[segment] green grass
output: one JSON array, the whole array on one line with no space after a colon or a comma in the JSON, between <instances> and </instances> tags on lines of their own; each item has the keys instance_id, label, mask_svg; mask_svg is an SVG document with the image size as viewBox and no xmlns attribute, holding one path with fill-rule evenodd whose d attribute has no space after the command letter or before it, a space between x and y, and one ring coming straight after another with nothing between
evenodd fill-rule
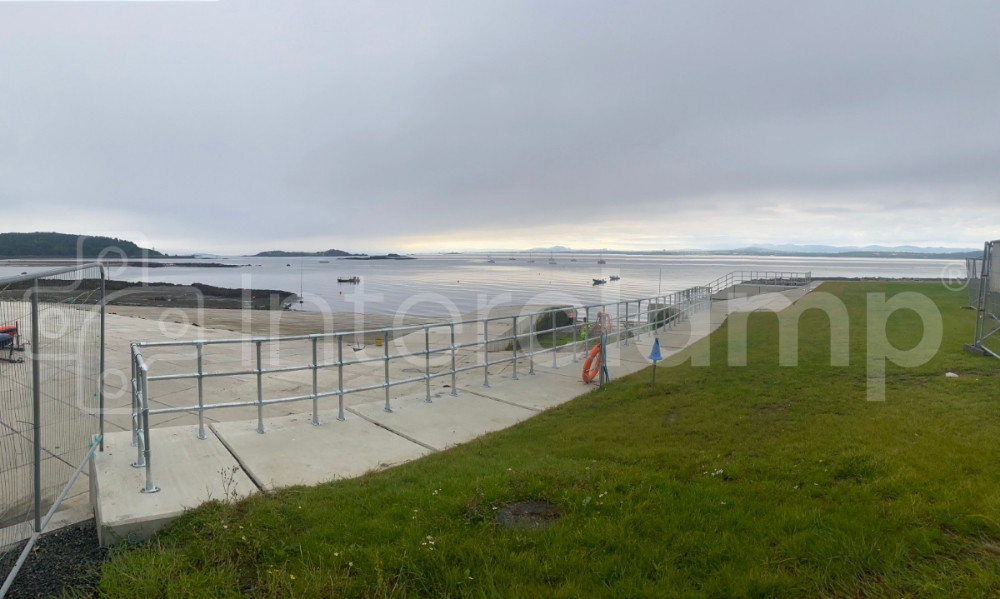
<instances>
[{"instance_id":1,"label":"green grass","mask_svg":"<svg viewBox=\"0 0 1000 599\"><path fill-rule=\"evenodd\" d=\"M777 318L770 313L750 316L748 367L728 368L726 326L710 338L712 366L660 368L654 388L647 369L513 427L412 463L356 479L257 496L233 505L213 502L188 514L145 545L117 553L103 569L100 591L108 597L221 596L358 597L979 597L1000 592L1000 559L983 550L984 543L1000 543L1000 411L997 406L998 362L965 354L961 346L971 338L974 312L961 310L964 296L932 284L840 284L823 286L843 299L851 314L851 366L829 367L829 324L823 313L811 309L802 316L799 368L778 368ZM885 403L866 402L865 293L922 291L940 306L945 326L944 346L930 364L910 370L889 365ZM494 523L495 509L513 500L542 499L557 505L563 516L547 530L525 532L502 529ZM917 315L901 310L889 320L889 337L900 350L915 346L923 331ZM945 371L959 372L961 379L944 378Z\"/></svg>"}]
</instances>

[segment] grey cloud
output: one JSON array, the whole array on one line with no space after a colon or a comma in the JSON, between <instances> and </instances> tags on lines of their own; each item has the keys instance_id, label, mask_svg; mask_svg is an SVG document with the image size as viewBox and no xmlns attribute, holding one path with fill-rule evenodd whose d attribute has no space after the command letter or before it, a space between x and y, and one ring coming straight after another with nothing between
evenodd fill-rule
<instances>
[{"instance_id":1,"label":"grey cloud","mask_svg":"<svg viewBox=\"0 0 1000 599\"><path fill-rule=\"evenodd\" d=\"M719 236L747 238L746 211L774 209L767 194L799 195L799 209L815 206L814 238L849 234L829 229L830 193L862 214L901 206L915 210L913 198L971 189L961 202L996 214L1000 196L1000 36L1000 5L994 2L680 3L650 2L401 3L265 2L223 0L217 3L0 3L0 199L20 205L21 214L90 205L134 218L135 226L160 239L205 237L205 244L269 246L269 240L407 235L527 227L540 223L592 224L596 215L632 218L641 229L650 211L714 212ZM887 224L872 242L893 242L898 230ZM929 219L941 206L922 199Z\"/></svg>"}]
</instances>

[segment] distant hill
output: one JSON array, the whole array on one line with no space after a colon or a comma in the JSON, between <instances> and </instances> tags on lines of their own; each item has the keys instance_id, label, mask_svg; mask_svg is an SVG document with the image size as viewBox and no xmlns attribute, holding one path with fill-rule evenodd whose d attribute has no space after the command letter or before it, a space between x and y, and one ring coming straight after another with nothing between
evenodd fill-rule
<instances>
[{"instance_id":1,"label":"distant hill","mask_svg":"<svg viewBox=\"0 0 1000 599\"><path fill-rule=\"evenodd\" d=\"M761 249L774 250L789 253L827 253L842 254L854 252L905 253L928 254L961 254L973 252L981 252L981 248L957 248L935 247L901 246L894 246L890 247L874 245L870 246L846 246L806 245L784 244L780 245L766 244L756 244L747 249Z\"/></svg>"},{"instance_id":2,"label":"distant hill","mask_svg":"<svg viewBox=\"0 0 1000 599\"><path fill-rule=\"evenodd\" d=\"M50 232L36 232L32 233L0 233L0 258L97 258L105 248L119 248L128 258L163 257L162 253L141 247L130 241L114 238L98 236L87 236ZM117 259L121 256L117 251L108 255L108 259Z\"/></svg>"},{"instance_id":3,"label":"distant hill","mask_svg":"<svg viewBox=\"0 0 1000 599\"><path fill-rule=\"evenodd\" d=\"M317 252L293 252L277 250L261 252L256 254L252 257L336 257L359 256L364 256L364 254L353 254L341 250L333 249Z\"/></svg>"}]
</instances>

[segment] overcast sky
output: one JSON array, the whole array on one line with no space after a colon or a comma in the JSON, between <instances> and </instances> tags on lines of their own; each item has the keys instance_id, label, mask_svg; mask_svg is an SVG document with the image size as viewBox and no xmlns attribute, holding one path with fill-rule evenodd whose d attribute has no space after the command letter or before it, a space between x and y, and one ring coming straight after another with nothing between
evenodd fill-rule
<instances>
[{"instance_id":1,"label":"overcast sky","mask_svg":"<svg viewBox=\"0 0 1000 599\"><path fill-rule=\"evenodd\" d=\"M753 243L906 244L975 247L1000 233L1000 1L789 2L543 2L371 2L222 0L218 2L0 2L0 230L111 233L171 251L246 252L270 249L319 249L427 251L565 246L638 249L739 247Z\"/></svg>"}]
</instances>

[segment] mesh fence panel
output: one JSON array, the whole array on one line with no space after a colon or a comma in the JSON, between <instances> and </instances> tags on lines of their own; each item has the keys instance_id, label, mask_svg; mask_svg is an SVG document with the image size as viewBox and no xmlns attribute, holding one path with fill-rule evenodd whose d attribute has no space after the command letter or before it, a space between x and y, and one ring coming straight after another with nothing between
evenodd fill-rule
<instances>
[{"instance_id":1,"label":"mesh fence panel","mask_svg":"<svg viewBox=\"0 0 1000 599\"><path fill-rule=\"evenodd\" d=\"M967 274L969 301L969 306L974 308L978 307L980 292L981 275L983 260L975 258L966 258Z\"/></svg>"},{"instance_id":2,"label":"mesh fence panel","mask_svg":"<svg viewBox=\"0 0 1000 599\"><path fill-rule=\"evenodd\" d=\"M0 282L0 583L6 579L34 530L36 521L34 404L32 354L36 354L39 370L39 454L40 492L38 496L39 517L44 517L70 482L72 475L87 456L99 428L99 395L101 332L100 322L101 276L99 267L93 266L66 273L37 278L38 292L37 315L33 319L31 295L34 281ZM37 321L37 331L32 331L33 321Z\"/></svg>"},{"instance_id":3,"label":"mesh fence panel","mask_svg":"<svg viewBox=\"0 0 1000 599\"><path fill-rule=\"evenodd\" d=\"M1000 357L1000 256L996 255L1000 247L1000 241L994 241L986 245L982 276L980 283L979 308L978 315L976 344L981 347Z\"/></svg>"}]
</instances>

